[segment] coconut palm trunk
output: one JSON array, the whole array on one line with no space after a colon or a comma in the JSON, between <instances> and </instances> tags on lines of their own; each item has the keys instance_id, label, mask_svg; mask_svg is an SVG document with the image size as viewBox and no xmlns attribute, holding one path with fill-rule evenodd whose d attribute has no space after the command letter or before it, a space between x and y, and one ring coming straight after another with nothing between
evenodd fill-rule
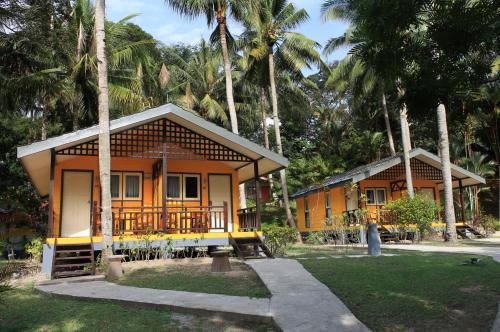
<instances>
[{"instance_id":1,"label":"coconut palm trunk","mask_svg":"<svg viewBox=\"0 0 500 332\"><path fill-rule=\"evenodd\" d=\"M409 134L409 130L407 124L407 108L405 103L402 103L400 110L401 134L402 137L403 153L405 168L405 175L408 195L412 198L414 197L414 190L412 178L411 165L409 151L410 153L410 143L408 142Z\"/></svg>"},{"instance_id":2,"label":"coconut palm trunk","mask_svg":"<svg viewBox=\"0 0 500 332\"><path fill-rule=\"evenodd\" d=\"M281 139L280 128L280 122L278 112L278 105L276 87L274 65L274 56L271 49L268 56L270 81L271 93L272 109L273 115L273 120L275 131L276 143L279 155L283 155L283 151ZM286 211L287 219L288 224L292 227L296 227L295 222L293 216L291 212L289 200L288 195L288 189L286 179L286 175L285 170L280 170L280 177L282 189L283 198L284 206Z\"/></svg>"},{"instance_id":3,"label":"coconut palm trunk","mask_svg":"<svg viewBox=\"0 0 500 332\"><path fill-rule=\"evenodd\" d=\"M396 152L391 128L389 116L387 105L385 92L382 92L382 104L384 112L384 117L386 128L387 133L390 152L391 156L395 156Z\"/></svg>"},{"instance_id":4,"label":"coconut palm trunk","mask_svg":"<svg viewBox=\"0 0 500 332\"><path fill-rule=\"evenodd\" d=\"M112 230L111 192L110 189L110 170L111 166L109 116L108 89L107 64L105 45L105 0L96 0L95 9L95 29L98 78L98 99L99 121L99 135L98 139L99 147L99 166L101 193L101 204L102 210L101 215L101 219L103 242L103 248L102 252L104 258L112 255L112 247L113 243Z\"/></svg>"},{"instance_id":5,"label":"coconut palm trunk","mask_svg":"<svg viewBox=\"0 0 500 332\"><path fill-rule=\"evenodd\" d=\"M233 91L233 87L231 67L231 61L229 54L227 43L226 32L227 34L226 20L225 11L218 7L217 14L217 22L218 20L221 47L223 58L224 69L225 75L226 91L226 95L230 118L231 126L232 133L239 134L238 123L234 100ZM244 209L247 207L246 202L245 185L240 183L239 188L239 203L240 209Z\"/></svg>"},{"instance_id":6,"label":"coconut palm trunk","mask_svg":"<svg viewBox=\"0 0 500 332\"><path fill-rule=\"evenodd\" d=\"M444 193L444 207L446 228L445 241L457 242L456 224L454 207L451 169L448 134L446 118L446 110L444 104L439 104L437 108L437 114L439 137L439 147L442 166L443 185Z\"/></svg>"},{"instance_id":7,"label":"coconut palm trunk","mask_svg":"<svg viewBox=\"0 0 500 332\"><path fill-rule=\"evenodd\" d=\"M264 143L265 148L269 150L270 149L269 136L269 135L266 122L265 99L265 88L261 86L260 91L259 100L259 104L261 115L261 120L263 129ZM274 191L273 174L268 174L269 189L274 201L278 200Z\"/></svg>"}]
</instances>

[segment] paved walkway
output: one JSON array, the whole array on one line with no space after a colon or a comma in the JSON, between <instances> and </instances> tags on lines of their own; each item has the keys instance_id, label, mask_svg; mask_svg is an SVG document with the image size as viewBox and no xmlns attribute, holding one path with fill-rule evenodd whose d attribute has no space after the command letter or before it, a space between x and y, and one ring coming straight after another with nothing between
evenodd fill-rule
<instances>
[{"instance_id":1,"label":"paved walkway","mask_svg":"<svg viewBox=\"0 0 500 332\"><path fill-rule=\"evenodd\" d=\"M271 313L276 323L285 331L370 331L367 327L357 319L343 303L323 284L316 279L296 261L291 259L278 259L250 260L245 262L255 270L272 294L270 306Z\"/></svg>"},{"instance_id":2,"label":"paved walkway","mask_svg":"<svg viewBox=\"0 0 500 332\"><path fill-rule=\"evenodd\" d=\"M270 305L270 300L245 297L233 296L177 291L164 290L124 286L104 281L92 281L88 282L66 283L38 285L37 288L42 291L55 294L83 298L101 299L112 300L128 303L135 303L175 307L231 313L259 316L270 317L269 309Z\"/></svg>"},{"instance_id":3,"label":"paved walkway","mask_svg":"<svg viewBox=\"0 0 500 332\"><path fill-rule=\"evenodd\" d=\"M463 253L477 255L491 256L495 261L500 262L500 247L485 247L467 246L444 246L422 245L415 244L407 245L401 245L391 244L389 245L382 245L382 248L389 249L416 250L416 251L433 252L456 253Z\"/></svg>"},{"instance_id":4,"label":"paved walkway","mask_svg":"<svg viewBox=\"0 0 500 332\"><path fill-rule=\"evenodd\" d=\"M272 297L268 299L259 299L244 297L209 294L132 287L119 285L103 281L96 281L72 283L43 284L36 286L40 291L61 295L84 298L115 300L127 303L136 303L232 313L268 317L272 317L281 329L286 332L305 331L321 331L350 332L369 331L330 290L316 279L296 261L291 259L267 259L261 260L246 261L254 269L272 293Z\"/></svg>"}]
</instances>

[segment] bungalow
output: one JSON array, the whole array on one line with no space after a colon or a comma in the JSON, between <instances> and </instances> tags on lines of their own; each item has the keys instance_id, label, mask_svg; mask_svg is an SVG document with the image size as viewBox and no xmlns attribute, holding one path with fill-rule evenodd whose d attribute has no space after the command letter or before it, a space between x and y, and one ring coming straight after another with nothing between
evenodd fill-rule
<instances>
[{"instance_id":1,"label":"bungalow","mask_svg":"<svg viewBox=\"0 0 500 332\"><path fill-rule=\"evenodd\" d=\"M405 195L406 189L404 162L403 156L399 154L355 168L346 172L332 176L321 184L301 190L290 196L297 203L297 226L300 233L305 233L335 228L334 216L339 216L341 226L352 229L356 229L362 233L364 224L360 217L379 223L381 233L390 233L391 229L383 225L391 224L384 212L385 205L388 201L395 200ZM442 171L442 165L439 157L420 148L416 148L410 151L410 163L415 191L434 201L439 206L443 196ZM459 166L451 164L453 187L458 189L458 199L459 203L455 210L459 231L463 231L465 227L473 232L467 225L464 201L464 187L485 184L485 179ZM445 225L437 220L436 227L441 227ZM361 241L365 238L358 233ZM360 214L361 208L367 212Z\"/></svg>"},{"instance_id":2,"label":"bungalow","mask_svg":"<svg viewBox=\"0 0 500 332\"><path fill-rule=\"evenodd\" d=\"M205 120L172 104L168 104L149 110L110 121L112 221L115 249L137 245L137 239L145 234L156 235L156 246L169 239L176 247L231 245L241 254L245 244L261 246L260 217L260 196L256 197L256 207L238 211L238 184L253 180L258 189L260 177L288 166L287 159L223 128ZM43 255L43 271L56 277L89 273L88 265L94 266L94 252L100 250L102 241L98 149L98 125L17 148L18 156L40 196L48 196L49 205L48 234Z\"/></svg>"}]
</instances>

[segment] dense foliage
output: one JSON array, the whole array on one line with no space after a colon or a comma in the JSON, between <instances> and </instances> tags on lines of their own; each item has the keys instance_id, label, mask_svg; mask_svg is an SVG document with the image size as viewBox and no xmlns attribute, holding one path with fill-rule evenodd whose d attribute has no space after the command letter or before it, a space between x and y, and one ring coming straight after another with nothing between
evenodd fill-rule
<instances>
[{"instance_id":1,"label":"dense foliage","mask_svg":"<svg viewBox=\"0 0 500 332\"><path fill-rule=\"evenodd\" d=\"M415 195L413 198L405 197L389 202L386 206L388 213L392 214L391 223L395 224L397 228L404 229L406 233L413 228L418 229L419 238L424 237L431 229L432 224L436 219L439 210L434 201L428 199L421 195Z\"/></svg>"},{"instance_id":2,"label":"dense foliage","mask_svg":"<svg viewBox=\"0 0 500 332\"><path fill-rule=\"evenodd\" d=\"M468 188L466 198L468 214L475 215L482 210L498 215L498 178L500 155L498 131L499 101L499 25L497 4L494 0L414 1L384 1L326 0L323 6L323 19L346 20L352 25L343 36L333 36L324 49L326 54L344 44L352 47L348 56L340 62L324 63L316 53L317 43L299 33L309 14L282 0L264 0L261 7L243 12L227 12L242 21L245 29L241 36L231 35L231 25L226 25L230 53L234 95L240 134L276 150L275 127L269 126L272 104L266 55L274 51L277 98L283 152L290 160L287 180L290 192L319 182L331 175L389 155L388 127L384 119L383 93L396 151L401 151L401 135L396 114L402 102L408 105L412 144L436 153L438 138L435 111L438 102L443 102L447 107L452 161L488 178L488 187L480 189ZM37 222L44 224L44 206L29 182L26 174L16 159L16 146L91 125L97 123L97 79L93 27L93 4L87 0L0 0L0 132L0 207L18 207L28 211ZM228 104L226 100L223 58L217 36L193 46L160 44L127 17L118 22L107 22L107 51L109 59L110 111L113 118L172 102L230 129ZM302 68L320 63L318 72L304 78ZM274 191L281 196L281 186L275 175ZM283 16L270 17L279 11L291 17L282 22ZM474 206L475 195L480 195L481 206Z\"/></svg>"}]
</instances>

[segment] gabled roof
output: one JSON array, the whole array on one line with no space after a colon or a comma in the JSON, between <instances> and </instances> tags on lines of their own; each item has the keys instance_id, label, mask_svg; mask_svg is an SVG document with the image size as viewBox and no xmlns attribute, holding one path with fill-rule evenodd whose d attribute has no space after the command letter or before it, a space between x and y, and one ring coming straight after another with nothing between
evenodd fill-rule
<instances>
[{"instance_id":1,"label":"gabled roof","mask_svg":"<svg viewBox=\"0 0 500 332\"><path fill-rule=\"evenodd\" d=\"M256 144L247 139L235 134L173 104L166 104L158 107L110 121L110 130L111 134L119 132L160 119L165 118L244 155L253 160L258 162L259 170L259 175L265 175L288 166L288 161L285 157ZM97 139L99 130L98 125L94 126L27 145L17 148L17 155L30 176L33 183L41 195L48 194L50 162L50 149L58 151L66 148ZM253 163L233 163L233 168L237 169L240 182L248 181L254 177Z\"/></svg>"},{"instance_id":2,"label":"gabled roof","mask_svg":"<svg viewBox=\"0 0 500 332\"><path fill-rule=\"evenodd\" d=\"M348 182L356 183L379 173L389 168L404 162L402 153L364 165L355 168L340 174L334 175L326 180L321 184L312 186L298 191L289 197L293 199L306 195L312 192L323 190L325 188L333 187ZM462 180L463 186L469 186L479 184L486 184L485 179L455 164L451 164L452 176ZM421 148L415 148L410 151L410 158L415 158L436 168L441 169L442 164L440 158L436 155L429 152Z\"/></svg>"}]
</instances>

